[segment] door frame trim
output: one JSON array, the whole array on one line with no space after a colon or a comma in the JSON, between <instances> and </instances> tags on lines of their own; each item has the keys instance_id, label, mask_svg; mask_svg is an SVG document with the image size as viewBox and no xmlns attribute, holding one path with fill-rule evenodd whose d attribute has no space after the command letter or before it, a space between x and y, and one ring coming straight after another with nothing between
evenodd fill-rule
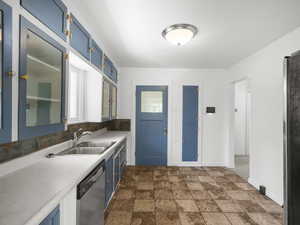
<instances>
[{"instance_id":1,"label":"door frame trim","mask_svg":"<svg viewBox=\"0 0 300 225\"><path fill-rule=\"evenodd\" d=\"M171 82L161 81L133 81L132 84L132 101L133 101L131 113L132 123L131 130L132 128L132 140L131 144L132 146L130 154L130 165L135 165L136 161L136 115L136 87L139 86L167 86L168 88L168 106L167 104L168 112L168 116L167 121L168 127L167 148L167 166L171 165L170 164L171 153L172 145L172 125L171 121L173 121L173 116L171 112L172 100L170 93L172 92L172 87Z\"/></svg>"}]
</instances>

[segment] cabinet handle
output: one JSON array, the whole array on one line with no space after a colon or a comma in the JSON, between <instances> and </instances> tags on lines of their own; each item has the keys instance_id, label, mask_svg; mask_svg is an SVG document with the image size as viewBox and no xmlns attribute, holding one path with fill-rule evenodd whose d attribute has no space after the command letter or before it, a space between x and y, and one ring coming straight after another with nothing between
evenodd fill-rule
<instances>
[{"instance_id":1,"label":"cabinet handle","mask_svg":"<svg viewBox=\"0 0 300 225\"><path fill-rule=\"evenodd\" d=\"M65 53L67 54L64 54L64 59L67 60L69 59L69 54Z\"/></svg>"},{"instance_id":2,"label":"cabinet handle","mask_svg":"<svg viewBox=\"0 0 300 225\"><path fill-rule=\"evenodd\" d=\"M67 21L68 19L70 23L73 23L73 19L71 15L69 13L67 16Z\"/></svg>"},{"instance_id":3,"label":"cabinet handle","mask_svg":"<svg viewBox=\"0 0 300 225\"><path fill-rule=\"evenodd\" d=\"M16 74L15 73L14 71L10 71L9 73L8 71L8 76L12 77Z\"/></svg>"},{"instance_id":4,"label":"cabinet handle","mask_svg":"<svg viewBox=\"0 0 300 225\"><path fill-rule=\"evenodd\" d=\"M21 79L28 80L29 79L29 75L24 75L20 76Z\"/></svg>"}]
</instances>

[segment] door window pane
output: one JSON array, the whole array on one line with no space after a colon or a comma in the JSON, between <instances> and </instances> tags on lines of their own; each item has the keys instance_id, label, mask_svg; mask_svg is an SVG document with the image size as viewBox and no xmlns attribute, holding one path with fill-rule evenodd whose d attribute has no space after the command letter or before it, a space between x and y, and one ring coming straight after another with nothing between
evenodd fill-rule
<instances>
[{"instance_id":1,"label":"door window pane","mask_svg":"<svg viewBox=\"0 0 300 225\"><path fill-rule=\"evenodd\" d=\"M142 91L141 96L141 112L148 113L159 113L163 112L163 92L159 91Z\"/></svg>"},{"instance_id":2,"label":"door window pane","mask_svg":"<svg viewBox=\"0 0 300 225\"><path fill-rule=\"evenodd\" d=\"M0 74L0 128L2 128L2 109L3 111L2 104L2 94L3 90L2 77L3 73L2 75L2 60L3 56L2 58L3 52L3 30L2 17L2 13L0 10L0 69L1 67Z\"/></svg>"},{"instance_id":3,"label":"door window pane","mask_svg":"<svg viewBox=\"0 0 300 225\"><path fill-rule=\"evenodd\" d=\"M26 111L26 126L30 127L43 125L61 123L61 97L62 65L63 53L59 50L30 31L27 31L26 41L27 51L27 74L29 77L27 81L26 100L27 100Z\"/></svg>"}]
</instances>

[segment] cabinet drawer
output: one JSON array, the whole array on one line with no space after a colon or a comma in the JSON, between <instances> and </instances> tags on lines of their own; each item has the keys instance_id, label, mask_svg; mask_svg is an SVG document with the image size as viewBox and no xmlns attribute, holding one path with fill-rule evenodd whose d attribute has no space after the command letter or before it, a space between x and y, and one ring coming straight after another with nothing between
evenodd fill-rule
<instances>
[{"instance_id":1,"label":"cabinet drawer","mask_svg":"<svg viewBox=\"0 0 300 225\"><path fill-rule=\"evenodd\" d=\"M87 30L86 30L74 16L75 15L71 15L71 21L72 21L70 26L71 38L70 43L72 47L76 50L84 57L88 60L90 60L90 53L91 41L91 37Z\"/></svg>"},{"instance_id":2,"label":"cabinet drawer","mask_svg":"<svg viewBox=\"0 0 300 225\"><path fill-rule=\"evenodd\" d=\"M24 8L43 23L64 40L66 40L66 33L65 35L66 26L67 8L63 3L61 0L49 0L45 1L39 0L21 0L20 3L23 8Z\"/></svg>"}]
</instances>

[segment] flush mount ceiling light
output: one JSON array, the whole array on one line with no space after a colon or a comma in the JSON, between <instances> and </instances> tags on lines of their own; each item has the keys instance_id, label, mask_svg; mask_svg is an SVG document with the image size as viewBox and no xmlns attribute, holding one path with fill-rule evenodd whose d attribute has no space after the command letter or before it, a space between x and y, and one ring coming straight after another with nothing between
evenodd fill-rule
<instances>
[{"instance_id":1,"label":"flush mount ceiling light","mask_svg":"<svg viewBox=\"0 0 300 225\"><path fill-rule=\"evenodd\" d=\"M185 44L192 40L196 35L198 31L197 27L193 25L187 24L176 24L172 25L163 30L162 35L166 40L175 45L180 46Z\"/></svg>"}]
</instances>

